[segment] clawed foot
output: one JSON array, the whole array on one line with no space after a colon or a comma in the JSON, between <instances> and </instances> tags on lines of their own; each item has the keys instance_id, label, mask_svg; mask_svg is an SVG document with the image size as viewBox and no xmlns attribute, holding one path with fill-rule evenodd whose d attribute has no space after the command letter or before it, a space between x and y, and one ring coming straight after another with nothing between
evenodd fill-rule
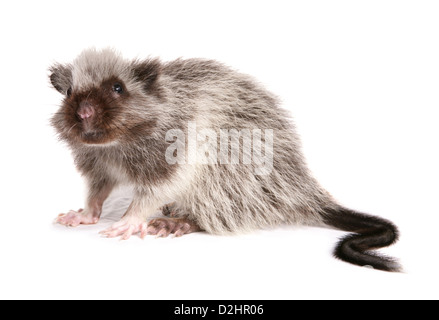
<instances>
[{"instance_id":1,"label":"clawed foot","mask_svg":"<svg viewBox=\"0 0 439 320\"><path fill-rule=\"evenodd\" d=\"M95 224L99 221L99 217L94 216L90 214L87 214L83 209L79 209L78 211L71 210L66 214L61 214L55 219L55 223L58 223L67 226L75 227L80 225L81 224L89 225L90 224Z\"/></svg>"},{"instance_id":2,"label":"clawed foot","mask_svg":"<svg viewBox=\"0 0 439 320\"><path fill-rule=\"evenodd\" d=\"M191 220L187 218L158 218L150 221L147 230L147 234L154 235L158 237L167 237L172 233L175 237L179 237L185 234L188 234L194 232L201 231L200 227L196 223Z\"/></svg>"},{"instance_id":3,"label":"clawed foot","mask_svg":"<svg viewBox=\"0 0 439 320\"><path fill-rule=\"evenodd\" d=\"M139 233L141 238L144 239L148 235L155 235L158 237L166 237L173 233L175 237L177 237L194 232L201 231L198 225L192 221L186 218L159 218L151 220L149 223L133 218L126 218L114 224L109 228L99 233L105 237L112 238L120 236L122 240L127 240L133 235Z\"/></svg>"},{"instance_id":4,"label":"clawed foot","mask_svg":"<svg viewBox=\"0 0 439 320\"><path fill-rule=\"evenodd\" d=\"M103 237L112 238L116 237L121 236L121 240L127 240L134 234L140 233L140 237L143 239L147 234L148 223L138 218L124 218L118 222L117 222L110 227L103 231L99 232Z\"/></svg>"}]
</instances>

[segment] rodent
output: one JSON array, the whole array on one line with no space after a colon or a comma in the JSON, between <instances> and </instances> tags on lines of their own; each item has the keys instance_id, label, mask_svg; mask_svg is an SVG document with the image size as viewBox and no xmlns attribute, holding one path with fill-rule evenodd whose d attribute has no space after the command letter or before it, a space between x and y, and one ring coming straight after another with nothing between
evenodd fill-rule
<instances>
[{"instance_id":1,"label":"rodent","mask_svg":"<svg viewBox=\"0 0 439 320\"><path fill-rule=\"evenodd\" d=\"M401 267L397 260L377 254L371 250L391 245L397 241L399 235L397 227L390 221L348 209L337 203L327 191L319 185L306 166L298 136L288 113L281 107L277 98L251 77L240 73L216 61L200 59L179 59L165 63L157 58L127 60L113 49L86 49L70 64L54 64L50 69L50 81L54 88L65 96L59 110L53 115L51 122L61 140L67 143L71 150L77 167L86 180L88 187L86 208L59 215L56 222L70 226L98 223L103 203L117 185L126 184L133 186L135 195L131 204L121 220L101 233L105 236L126 239L138 232L142 238L149 234L160 236L180 235L201 230L215 234L237 233L284 224L302 224L314 226L325 226L351 232L338 243L334 252L335 257L354 264L387 271L400 271ZM189 140L191 124L198 129L218 133L204 145L217 142L221 145L220 130L246 130L260 135L253 137L253 148L257 137L265 148L266 162L272 161L266 172L256 172L264 164L256 161L241 162L246 155L251 159L253 150L238 150L240 163L171 161L165 156L171 146L181 142L171 156L178 152L186 160L190 151L189 141L170 140L166 133L178 130ZM172 213L171 217L146 220L161 207L165 213ZM226 144L226 154L218 152L222 157L230 156L232 145ZM244 143L246 138L242 134L234 141ZM226 137L226 143L234 138Z\"/></svg>"}]
</instances>

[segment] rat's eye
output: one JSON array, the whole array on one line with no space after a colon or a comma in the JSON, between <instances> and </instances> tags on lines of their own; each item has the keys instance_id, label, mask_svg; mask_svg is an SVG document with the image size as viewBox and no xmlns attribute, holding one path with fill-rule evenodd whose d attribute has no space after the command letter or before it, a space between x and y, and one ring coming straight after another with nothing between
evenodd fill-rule
<instances>
[{"instance_id":1,"label":"rat's eye","mask_svg":"<svg viewBox=\"0 0 439 320\"><path fill-rule=\"evenodd\" d=\"M72 93L72 88L71 87L67 89L66 93L67 97L70 97Z\"/></svg>"},{"instance_id":2,"label":"rat's eye","mask_svg":"<svg viewBox=\"0 0 439 320\"><path fill-rule=\"evenodd\" d=\"M123 93L123 88L121 84L117 83L113 85L113 91L114 91L119 94Z\"/></svg>"}]
</instances>

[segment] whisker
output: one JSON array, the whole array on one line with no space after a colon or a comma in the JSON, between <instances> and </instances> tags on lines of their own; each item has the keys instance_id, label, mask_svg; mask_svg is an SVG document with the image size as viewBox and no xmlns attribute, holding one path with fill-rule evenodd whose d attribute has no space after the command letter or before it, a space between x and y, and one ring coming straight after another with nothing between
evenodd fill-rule
<instances>
[{"instance_id":1,"label":"whisker","mask_svg":"<svg viewBox=\"0 0 439 320\"><path fill-rule=\"evenodd\" d=\"M76 123L68 130L67 135L69 135L71 130L79 123Z\"/></svg>"},{"instance_id":2,"label":"whisker","mask_svg":"<svg viewBox=\"0 0 439 320\"><path fill-rule=\"evenodd\" d=\"M88 104L88 99L90 96L92 92L93 91L90 91L87 96L85 100Z\"/></svg>"}]
</instances>

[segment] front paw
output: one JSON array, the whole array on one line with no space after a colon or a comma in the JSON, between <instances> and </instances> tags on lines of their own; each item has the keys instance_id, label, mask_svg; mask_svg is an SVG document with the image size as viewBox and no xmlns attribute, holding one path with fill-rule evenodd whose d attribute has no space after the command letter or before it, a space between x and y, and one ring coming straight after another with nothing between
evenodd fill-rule
<instances>
[{"instance_id":1,"label":"front paw","mask_svg":"<svg viewBox=\"0 0 439 320\"><path fill-rule=\"evenodd\" d=\"M82 209L77 210L79 211L70 210L67 214L61 214L55 219L55 223L58 223L62 225L74 227L78 226L81 224L89 225L91 224L95 224L99 221L99 217L94 216L91 214Z\"/></svg>"},{"instance_id":2,"label":"front paw","mask_svg":"<svg viewBox=\"0 0 439 320\"><path fill-rule=\"evenodd\" d=\"M129 217L131 218L123 218L118 222L115 223L110 227L100 232L99 233L103 236L108 238L121 237L121 240L126 240L130 238L134 234L140 233L140 237L143 239L147 234L147 222L139 218Z\"/></svg>"}]
</instances>

